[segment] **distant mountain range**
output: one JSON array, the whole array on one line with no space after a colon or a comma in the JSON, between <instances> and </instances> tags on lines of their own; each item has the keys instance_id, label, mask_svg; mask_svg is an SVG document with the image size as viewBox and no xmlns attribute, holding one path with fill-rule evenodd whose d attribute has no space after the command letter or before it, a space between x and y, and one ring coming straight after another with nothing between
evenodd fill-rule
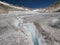
<instances>
[{"instance_id":1,"label":"distant mountain range","mask_svg":"<svg viewBox=\"0 0 60 45\"><path fill-rule=\"evenodd\" d=\"M30 11L35 10L37 9L33 9L22 7L18 6L14 6L10 4L3 2L0 1L0 13L6 13L10 11ZM42 12L56 12L54 11L60 12L60 1L55 2L53 5L52 5L46 8L41 8L37 10L40 11L42 9Z\"/></svg>"}]
</instances>

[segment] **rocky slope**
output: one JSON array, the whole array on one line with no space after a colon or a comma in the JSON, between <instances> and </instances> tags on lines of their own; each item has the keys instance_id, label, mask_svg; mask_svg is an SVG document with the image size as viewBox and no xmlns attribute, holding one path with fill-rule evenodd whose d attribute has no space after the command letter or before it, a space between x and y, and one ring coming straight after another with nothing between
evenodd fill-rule
<instances>
[{"instance_id":1,"label":"rocky slope","mask_svg":"<svg viewBox=\"0 0 60 45\"><path fill-rule=\"evenodd\" d=\"M60 1L56 2L52 5L45 9L45 12L50 12L57 11L57 13L60 9Z\"/></svg>"},{"instance_id":2,"label":"rocky slope","mask_svg":"<svg viewBox=\"0 0 60 45\"><path fill-rule=\"evenodd\" d=\"M7 13L9 11L28 11L29 9L17 6L10 5L10 4L3 2L0 1L0 13Z\"/></svg>"},{"instance_id":3,"label":"rocky slope","mask_svg":"<svg viewBox=\"0 0 60 45\"><path fill-rule=\"evenodd\" d=\"M55 2L54 4L46 8L41 9L43 8L39 9L32 9L28 8L30 9L24 7L14 6L10 4L3 2L0 1L0 13L6 13L10 11L32 11L32 10L40 12L56 12L54 11L60 12L59 9L60 11L60 1Z\"/></svg>"}]
</instances>

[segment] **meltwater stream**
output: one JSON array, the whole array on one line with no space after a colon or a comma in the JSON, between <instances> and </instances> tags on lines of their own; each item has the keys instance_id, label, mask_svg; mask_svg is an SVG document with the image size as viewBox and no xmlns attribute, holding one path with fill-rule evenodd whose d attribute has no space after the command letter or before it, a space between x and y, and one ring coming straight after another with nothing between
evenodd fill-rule
<instances>
[{"instance_id":1,"label":"meltwater stream","mask_svg":"<svg viewBox=\"0 0 60 45\"><path fill-rule=\"evenodd\" d=\"M19 18L21 19L16 20L14 24L16 27L20 28L22 25L22 28L26 31L27 35L29 34L30 35L32 36L28 36L31 38L33 44L35 45L39 45L38 40L36 33L37 30L33 22L27 23L23 23L23 19Z\"/></svg>"},{"instance_id":2,"label":"meltwater stream","mask_svg":"<svg viewBox=\"0 0 60 45\"><path fill-rule=\"evenodd\" d=\"M26 30L27 32L28 30L28 34L30 32L32 36L32 40L34 44L35 45L39 45L38 40L36 34L36 30L37 30L33 23L26 23L24 27Z\"/></svg>"}]
</instances>

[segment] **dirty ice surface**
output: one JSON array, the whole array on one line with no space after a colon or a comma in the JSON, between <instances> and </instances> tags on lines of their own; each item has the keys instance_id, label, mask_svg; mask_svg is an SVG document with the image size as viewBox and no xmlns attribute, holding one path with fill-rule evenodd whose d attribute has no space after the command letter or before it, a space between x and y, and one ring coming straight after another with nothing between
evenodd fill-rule
<instances>
[{"instance_id":1,"label":"dirty ice surface","mask_svg":"<svg viewBox=\"0 0 60 45\"><path fill-rule=\"evenodd\" d=\"M46 45L46 43L45 43L44 39L41 34L39 36L40 36L40 38L38 38L38 29L36 27L33 22L25 22L25 23L20 21L22 21L22 19L17 19L17 17L13 17L13 16L12 17L9 16L9 17L8 16L0 16L0 45ZM43 41L43 42L42 42ZM43 43L44 42L44 43ZM40 43L40 44L39 44Z\"/></svg>"},{"instance_id":2,"label":"dirty ice surface","mask_svg":"<svg viewBox=\"0 0 60 45\"><path fill-rule=\"evenodd\" d=\"M54 22L55 18L59 17L60 16L60 13L38 13L38 12L28 13L28 12L27 13L25 12L25 13L22 13L20 14L20 13L18 13L15 15L15 13L12 12L12 13L11 12L7 14L2 14L0 15L0 45L56 45L60 43L55 42L58 41L59 42L60 39L60 37L59 37L60 35L58 36L58 32L60 32L59 28L56 30L56 28L55 27L51 27L51 25L54 26L54 25L52 25L52 24L55 24L56 23L57 24L57 22L60 22L60 21L57 21L57 22L56 21ZM56 39L56 41L54 42L53 37L54 37L54 39ZM55 35L56 34L55 31L57 32L57 35ZM49 22L51 22L51 25L50 24ZM59 26L59 25L56 25ZM57 32L57 31L59 31ZM49 34L51 34L49 35ZM54 23L53 22L54 22ZM44 31L43 30L44 30ZM52 35L53 35L53 36Z\"/></svg>"}]
</instances>

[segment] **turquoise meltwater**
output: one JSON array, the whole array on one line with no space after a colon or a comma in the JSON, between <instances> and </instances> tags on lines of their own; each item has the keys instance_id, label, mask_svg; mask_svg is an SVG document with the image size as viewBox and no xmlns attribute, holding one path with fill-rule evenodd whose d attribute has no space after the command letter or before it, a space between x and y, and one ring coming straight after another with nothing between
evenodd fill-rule
<instances>
[{"instance_id":1,"label":"turquoise meltwater","mask_svg":"<svg viewBox=\"0 0 60 45\"><path fill-rule=\"evenodd\" d=\"M36 30L37 30L34 24L32 23L26 23L24 27L24 29L30 33L31 33L32 37L32 42L33 40L34 45L39 45L38 40L36 34Z\"/></svg>"}]
</instances>

